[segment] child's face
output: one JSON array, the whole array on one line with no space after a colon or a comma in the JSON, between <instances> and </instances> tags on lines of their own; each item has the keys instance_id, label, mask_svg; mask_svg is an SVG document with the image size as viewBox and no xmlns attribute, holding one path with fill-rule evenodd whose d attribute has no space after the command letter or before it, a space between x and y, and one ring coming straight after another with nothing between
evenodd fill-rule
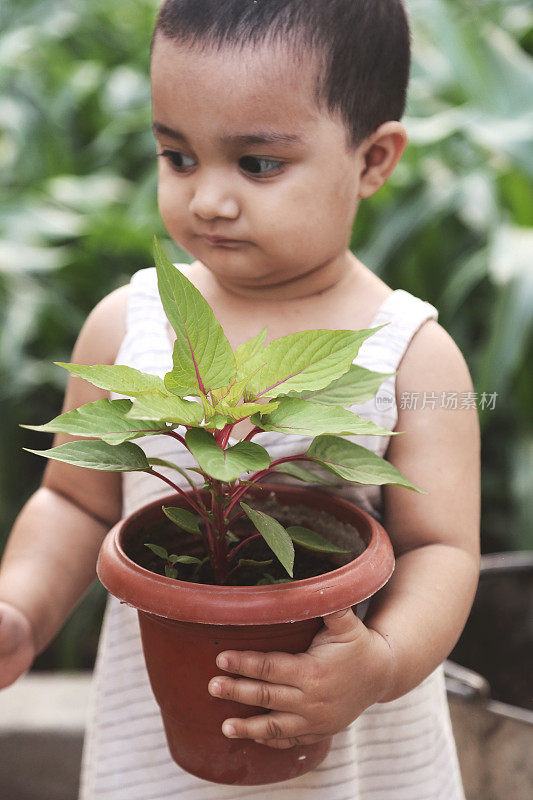
<instances>
[{"instance_id":1,"label":"child's face","mask_svg":"<svg viewBox=\"0 0 533 800\"><path fill-rule=\"evenodd\" d=\"M154 130L158 141L159 163L159 208L170 237L202 263L228 287L267 288L303 275L337 259L340 273L345 268L352 225L357 208L361 153L347 149L345 125L319 110L312 98L315 69L297 67L286 51L265 46L257 49L200 53L159 37L152 56L152 89ZM232 137L264 133L298 136L300 141L257 143L238 141ZM218 236L239 241L227 245L212 243L205 236ZM183 138L171 134L179 130Z\"/></svg>"}]
</instances>

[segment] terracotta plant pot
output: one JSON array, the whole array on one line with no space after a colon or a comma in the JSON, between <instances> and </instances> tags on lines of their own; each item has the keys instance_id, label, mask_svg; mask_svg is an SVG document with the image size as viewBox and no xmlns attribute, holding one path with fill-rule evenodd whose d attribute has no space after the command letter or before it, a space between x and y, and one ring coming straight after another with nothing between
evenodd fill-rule
<instances>
[{"instance_id":1,"label":"terracotta plant pot","mask_svg":"<svg viewBox=\"0 0 533 800\"><path fill-rule=\"evenodd\" d=\"M315 768L327 756L332 738L313 744L278 750L244 739L228 739L221 732L222 721L229 717L246 717L264 713L265 709L212 697L207 688L211 678L224 672L216 666L215 657L224 650L304 652L323 624L322 615L353 606L371 596L385 584L394 569L393 551L386 532L374 518L348 501L320 491L280 484L262 484L247 494L247 502L264 497L264 489L274 491L278 502L287 506L302 504L309 508L325 511L341 521L355 526L367 546L363 553L351 562L321 575L288 583L256 586L221 586L196 583L161 576L139 566L126 555L124 546L142 529L164 520L161 505L188 506L179 494L150 503L117 524L108 534L101 548L97 566L98 577L110 593L138 610L143 648L152 689L160 707L170 752L174 760L185 770L205 780L223 784L250 785L272 783L296 777ZM210 496L206 490L200 490L204 503Z\"/></svg>"}]
</instances>

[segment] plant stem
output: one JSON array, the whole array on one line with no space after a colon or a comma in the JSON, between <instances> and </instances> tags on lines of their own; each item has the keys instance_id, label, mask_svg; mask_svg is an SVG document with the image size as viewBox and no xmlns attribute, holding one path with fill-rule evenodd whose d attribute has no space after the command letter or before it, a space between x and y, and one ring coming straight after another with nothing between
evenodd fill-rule
<instances>
[{"instance_id":1,"label":"plant stem","mask_svg":"<svg viewBox=\"0 0 533 800\"><path fill-rule=\"evenodd\" d=\"M281 463L299 460L317 461L317 459L302 454L284 457L271 462L269 468L257 472L247 479L248 483L246 486L237 487L231 495L231 501L228 506L226 513L226 518L239 500L245 495L249 488L249 483L255 483L266 475L273 473L276 471L272 468Z\"/></svg>"},{"instance_id":2,"label":"plant stem","mask_svg":"<svg viewBox=\"0 0 533 800\"><path fill-rule=\"evenodd\" d=\"M228 528L232 526L235 521L239 519L240 517L245 516L245 514L244 510L241 510L237 513L229 520L226 517L226 523L228 527Z\"/></svg>"},{"instance_id":3,"label":"plant stem","mask_svg":"<svg viewBox=\"0 0 533 800\"><path fill-rule=\"evenodd\" d=\"M203 519L207 522L208 520L207 513L189 497L186 494L179 486L162 474L152 468L144 471L159 478L169 485L183 497L196 512L200 514Z\"/></svg>"},{"instance_id":4,"label":"plant stem","mask_svg":"<svg viewBox=\"0 0 533 800\"><path fill-rule=\"evenodd\" d=\"M210 522L206 522L207 549L209 560L211 564L215 569L215 573L217 576L216 564L217 562L215 545L216 537L214 533Z\"/></svg>"},{"instance_id":5,"label":"plant stem","mask_svg":"<svg viewBox=\"0 0 533 800\"><path fill-rule=\"evenodd\" d=\"M191 479L187 478L191 486L191 488L198 504L198 505L207 510L204 505L201 499L197 486L195 486ZM171 430L167 430L164 434L174 438L181 443L190 451L190 449L187 445L184 437Z\"/></svg>"},{"instance_id":6,"label":"plant stem","mask_svg":"<svg viewBox=\"0 0 533 800\"><path fill-rule=\"evenodd\" d=\"M234 423L228 427L230 428L223 429L223 435L219 443L222 448L226 447L228 442L231 435L232 428L238 423ZM264 430L256 425L241 441L250 441L254 435Z\"/></svg>"},{"instance_id":7,"label":"plant stem","mask_svg":"<svg viewBox=\"0 0 533 800\"><path fill-rule=\"evenodd\" d=\"M225 539L225 535L227 528L224 518L224 505L216 499L222 490L222 482L215 479L213 489L210 490L212 495L211 508L212 514L216 516L215 532L213 537L214 555L214 566L217 583L222 585L226 582L228 574L228 566L227 547Z\"/></svg>"},{"instance_id":8,"label":"plant stem","mask_svg":"<svg viewBox=\"0 0 533 800\"><path fill-rule=\"evenodd\" d=\"M252 535L237 545L233 550L228 553L228 561L230 561L235 555L239 549L249 542L255 539L263 537L260 533Z\"/></svg>"},{"instance_id":9,"label":"plant stem","mask_svg":"<svg viewBox=\"0 0 533 800\"><path fill-rule=\"evenodd\" d=\"M181 435L172 430L166 430L164 435L170 436L175 439L179 441L189 450L185 441L185 438Z\"/></svg>"}]
</instances>

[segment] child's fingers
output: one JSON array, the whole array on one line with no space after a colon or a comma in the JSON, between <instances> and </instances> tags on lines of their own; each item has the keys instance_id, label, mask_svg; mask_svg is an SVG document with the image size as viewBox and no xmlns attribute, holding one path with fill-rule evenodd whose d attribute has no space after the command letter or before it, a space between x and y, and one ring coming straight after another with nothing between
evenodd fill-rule
<instances>
[{"instance_id":1,"label":"child's fingers","mask_svg":"<svg viewBox=\"0 0 533 800\"><path fill-rule=\"evenodd\" d=\"M254 739L256 743L264 745L274 749L288 749L297 745L306 745L313 744L327 738L330 734L316 735L309 734L285 739L272 739L268 740L264 739Z\"/></svg>"},{"instance_id":2,"label":"child's fingers","mask_svg":"<svg viewBox=\"0 0 533 800\"><path fill-rule=\"evenodd\" d=\"M322 618L330 634L341 637L349 635L357 634L363 625L361 621L354 613L351 607L343 610L326 615Z\"/></svg>"},{"instance_id":3,"label":"child's fingers","mask_svg":"<svg viewBox=\"0 0 533 800\"><path fill-rule=\"evenodd\" d=\"M307 652L318 658L320 649L325 645L338 644L344 644L359 641L367 635L367 630L362 621L356 616L351 608L346 609L323 616L324 626L315 636Z\"/></svg>"},{"instance_id":4,"label":"child's fingers","mask_svg":"<svg viewBox=\"0 0 533 800\"><path fill-rule=\"evenodd\" d=\"M255 680L239 679L234 679L223 676L218 676L211 680L208 686L209 692L214 696L249 705L258 706L274 710L287 711L296 710L304 701L304 693L295 687L272 684Z\"/></svg>"},{"instance_id":5,"label":"child's fingers","mask_svg":"<svg viewBox=\"0 0 533 800\"><path fill-rule=\"evenodd\" d=\"M302 685L305 681L309 667L304 654L292 654L280 652L265 653L253 651L224 651L219 654L216 659L217 666L224 671L272 683L296 687Z\"/></svg>"},{"instance_id":6,"label":"child's fingers","mask_svg":"<svg viewBox=\"0 0 533 800\"><path fill-rule=\"evenodd\" d=\"M224 721L222 727L222 733L229 738L242 738L272 740L285 740L306 735L310 732L306 728L307 722L299 715L275 711L269 713L247 718L232 718Z\"/></svg>"}]
</instances>

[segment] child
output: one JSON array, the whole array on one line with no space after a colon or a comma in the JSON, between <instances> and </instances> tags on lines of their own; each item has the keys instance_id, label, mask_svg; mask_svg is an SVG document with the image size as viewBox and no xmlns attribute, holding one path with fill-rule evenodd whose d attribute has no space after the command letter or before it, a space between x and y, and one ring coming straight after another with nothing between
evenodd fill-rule
<instances>
[{"instance_id":1,"label":"child","mask_svg":"<svg viewBox=\"0 0 533 800\"><path fill-rule=\"evenodd\" d=\"M142 659L136 611L109 597L96 664L92 711L83 758L81 800L136 800L245 798L323 800L458 800L464 798L450 726L441 665L458 638L469 611L477 583L479 511L479 430L475 406L444 410L438 401L444 391L471 392L473 388L463 357L449 335L437 324L437 309L403 290L393 291L349 251L350 233L360 200L375 193L392 173L408 141L402 117L409 69L409 31L401 0L167 0L160 9L152 50L153 122L159 157L159 207L169 235L197 259L180 267L207 300L234 348L267 326L267 341L309 328L362 329L389 323L362 345L356 363L389 374L375 399L350 408L402 437L347 437L384 456L426 494L391 486L364 486L342 482L332 490L356 502L382 521L394 544L397 561L394 577L372 600L363 623L350 609L329 615L307 653L298 656L228 652L230 677L219 677L220 696L271 709L260 717L225 720L223 733L279 749L314 742L334 733L331 751L320 767L296 779L259 787L231 787L206 782L184 772L171 760ZM14 682L48 643L94 577L97 554L105 533L122 516L167 490L143 473L102 473L49 462L42 484L18 517L7 548L0 578L0 686ZM158 296L154 269L144 269L97 305L83 328L71 359L77 363L121 363L162 375L171 368L171 335ZM254 437L274 456L305 451L311 438L263 432ZM107 396L105 392L71 376L63 410ZM168 456L168 437L153 437L142 444L151 455ZM233 436L241 439L252 428L248 420L235 425ZM184 449L173 454L185 467L194 463ZM403 393L420 398L420 403L401 403ZM206 689L216 696L214 679Z\"/></svg>"}]
</instances>

